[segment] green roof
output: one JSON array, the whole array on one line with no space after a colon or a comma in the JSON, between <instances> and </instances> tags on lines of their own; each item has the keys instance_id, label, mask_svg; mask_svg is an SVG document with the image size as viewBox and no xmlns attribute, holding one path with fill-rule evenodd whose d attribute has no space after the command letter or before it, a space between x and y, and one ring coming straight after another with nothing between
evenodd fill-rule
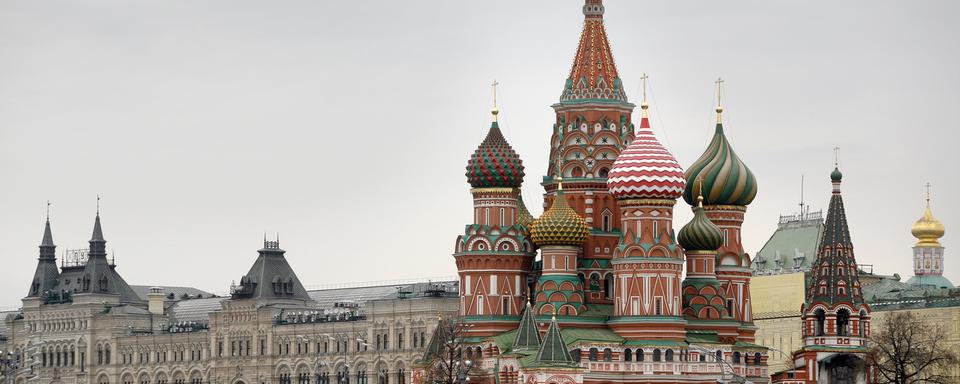
<instances>
[{"instance_id":1,"label":"green roof","mask_svg":"<svg viewBox=\"0 0 960 384\"><path fill-rule=\"evenodd\" d=\"M791 271L795 268L808 269L815 259L819 242L823 229L822 215L815 213L802 218L793 217L789 218L781 218L778 228L754 257L753 268L757 271L777 270L778 266L777 260L780 260L780 267L784 271ZM795 262L794 257L802 256L799 267Z\"/></svg>"},{"instance_id":2,"label":"green roof","mask_svg":"<svg viewBox=\"0 0 960 384\"><path fill-rule=\"evenodd\" d=\"M539 351L537 355L536 363L542 365L572 365L576 364L570 355L566 344L555 319L553 319L550 324Z\"/></svg>"},{"instance_id":3,"label":"green roof","mask_svg":"<svg viewBox=\"0 0 960 384\"><path fill-rule=\"evenodd\" d=\"M625 342L624 345L629 346L635 346L658 347L687 347L688 343L684 342L667 340L631 340Z\"/></svg>"},{"instance_id":4,"label":"green roof","mask_svg":"<svg viewBox=\"0 0 960 384\"><path fill-rule=\"evenodd\" d=\"M624 339L620 336L611 330L606 328L586 328L582 329L569 327L560 331L564 340L570 345L583 341L594 342L621 343Z\"/></svg>"}]
</instances>

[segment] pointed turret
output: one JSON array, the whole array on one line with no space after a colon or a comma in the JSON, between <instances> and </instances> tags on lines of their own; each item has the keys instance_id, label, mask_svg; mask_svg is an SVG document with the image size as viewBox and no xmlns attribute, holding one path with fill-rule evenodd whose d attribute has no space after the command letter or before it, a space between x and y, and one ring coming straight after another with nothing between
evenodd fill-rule
<instances>
[{"instance_id":1,"label":"pointed turret","mask_svg":"<svg viewBox=\"0 0 960 384\"><path fill-rule=\"evenodd\" d=\"M107 259L107 255L105 247L106 241L103 234L99 212L99 196L98 198L98 207L93 230L89 245L88 257L80 283L81 287L77 292L97 294L118 295L120 303L140 303L144 302L115 270L116 265Z\"/></svg>"},{"instance_id":2,"label":"pointed turret","mask_svg":"<svg viewBox=\"0 0 960 384\"><path fill-rule=\"evenodd\" d=\"M534 311L528 302L520 321L513 347L514 350L537 350L541 347L539 331L537 327Z\"/></svg>"},{"instance_id":3,"label":"pointed turret","mask_svg":"<svg viewBox=\"0 0 960 384\"><path fill-rule=\"evenodd\" d=\"M607 100L621 102L627 101L617 70L606 32L603 19L604 7L601 0L586 0L583 7L584 21L583 28L573 64L561 97L561 102L590 100L595 101Z\"/></svg>"},{"instance_id":4,"label":"pointed turret","mask_svg":"<svg viewBox=\"0 0 960 384\"><path fill-rule=\"evenodd\" d=\"M855 258L840 187L842 179L838 166L831 174L833 189L824 226L824 231L819 244L817 257L811 269L811 277L808 286L807 299L808 307L818 303L824 303L832 306L840 303L859 304L863 302L858 275L858 268Z\"/></svg>"},{"instance_id":5,"label":"pointed turret","mask_svg":"<svg viewBox=\"0 0 960 384\"><path fill-rule=\"evenodd\" d=\"M573 359L570 355L561 333L555 317L554 316L546 333L537 355L537 363L543 365L576 365Z\"/></svg>"},{"instance_id":6,"label":"pointed turret","mask_svg":"<svg viewBox=\"0 0 960 384\"><path fill-rule=\"evenodd\" d=\"M28 297L42 296L45 292L54 290L57 287L59 278L59 270L56 264L56 247L53 241L50 223L48 216L46 221L41 243L39 246L39 253L38 262L28 295Z\"/></svg>"},{"instance_id":7,"label":"pointed turret","mask_svg":"<svg viewBox=\"0 0 960 384\"><path fill-rule=\"evenodd\" d=\"M911 234L919 240L913 247L914 275L908 280L908 284L924 287L945 288L949 289L955 286L943 276L944 264L944 248L938 240L945 235L944 225L938 220L933 215L930 203L930 186L928 182L927 187L926 207L921 218L915 222L911 228Z\"/></svg>"}]
</instances>

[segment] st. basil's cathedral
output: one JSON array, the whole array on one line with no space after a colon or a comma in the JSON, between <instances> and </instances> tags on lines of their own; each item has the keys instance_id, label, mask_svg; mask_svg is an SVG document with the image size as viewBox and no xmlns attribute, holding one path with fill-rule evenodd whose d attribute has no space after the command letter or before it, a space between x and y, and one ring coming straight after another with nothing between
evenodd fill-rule
<instances>
[{"instance_id":1,"label":"st. basil's cathedral","mask_svg":"<svg viewBox=\"0 0 960 384\"><path fill-rule=\"evenodd\" d=\"M702 156L685 170L656 137L650 125L647 100L642 101L639 127L630 118L636 105L629 102L614 60L603 21L604 7L601 0L586 0L583 9L585 19L574 61L554 111L548 170L543 179L545 212L538 218L532 217L519 194L526 174L519 154L512 149L498 123L496 107L488 134L468 161L466 174L474 201L473 221L457 239L453 255L460 277L460 319L468 324L466 340L478 369L471 376L471 383L608 383L645 382L665 383L768 382L767 349L755 343L750 294L751 262L742 245L740 233L746 210L757 194L757 181L744 162L737 156L724 131L719 100L714 134ZM694 218L675 233L672 211L680 198L693 209Z\"/></svg>"}]
</instances>

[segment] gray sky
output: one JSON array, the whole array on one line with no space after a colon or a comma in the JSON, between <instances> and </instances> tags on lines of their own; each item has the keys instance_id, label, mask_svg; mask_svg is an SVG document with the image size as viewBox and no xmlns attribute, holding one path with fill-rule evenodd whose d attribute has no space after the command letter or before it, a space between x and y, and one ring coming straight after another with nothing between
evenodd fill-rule
<instances>
[{"instance_id":1,"label":"gray sky","mask_svg":"<svg viewBox=\"0 0 960 384\"><path fill-rule=\"evenodd\" d=\"M456 236L471 219L471 201L463 167L487 128L491 80L500 80L501 127L527 167L525 197L537 215L553 114L549 105L557 101L574 54L582 24L581 1L127 1L4 1L0 2L0 192L5 267L0 280L0 307L15 307L27 291L35 265L46 200L52 200L53 235L59 250L84 247L91 234L97 193L102 195L103 230L123 275L130 284L189 285L222 293L250 267L265 231L279 234L289 260L306 285L455 275L452 253ZM654 131L685 167L704 150L713 130L713 80L722 75L726 81L726 130L737 152L759 178L759 195L748 211L743 238L749 253L756 253L775 228L778 214L797 211L800 174L806 175L806 197L813 210L827 207L833 146L840 146L845 201L858 262L875 265L878 273L912 275L910 225L922 215L923 182L934 184L934 213L946 226L946 277L960 283L958 240L960 203L945 197L958 189L957 106L960 102L960 25L953 19L960 11L958 1L849 1L651 2L607 0L605 19L620 74L633 101L638 102L640 73L649 73ZM677 230L691 215L679 206Z\"/></svg>"}]
</instances>

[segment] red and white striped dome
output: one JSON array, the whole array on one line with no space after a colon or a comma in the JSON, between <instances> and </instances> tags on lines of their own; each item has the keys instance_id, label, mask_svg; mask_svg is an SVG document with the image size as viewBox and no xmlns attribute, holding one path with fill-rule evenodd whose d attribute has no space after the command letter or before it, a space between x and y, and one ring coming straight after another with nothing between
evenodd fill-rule
<instances>
[{"instance_id":1,"label":"red and white striped dome","mask_svg":"<svg viewBox=\"0 0 960 384\"><path fill-rule=\"evenodd\" d=\"M640 127L635 138L630 144L617 158L608 175L608 189L613 196L618 199L642 199L646 198L665 199L677 199L682 195L685 185L684 171L674 157L655 137L650 127L648 119L645 115L641 121Z\"/></svg>"}]
</instances>

